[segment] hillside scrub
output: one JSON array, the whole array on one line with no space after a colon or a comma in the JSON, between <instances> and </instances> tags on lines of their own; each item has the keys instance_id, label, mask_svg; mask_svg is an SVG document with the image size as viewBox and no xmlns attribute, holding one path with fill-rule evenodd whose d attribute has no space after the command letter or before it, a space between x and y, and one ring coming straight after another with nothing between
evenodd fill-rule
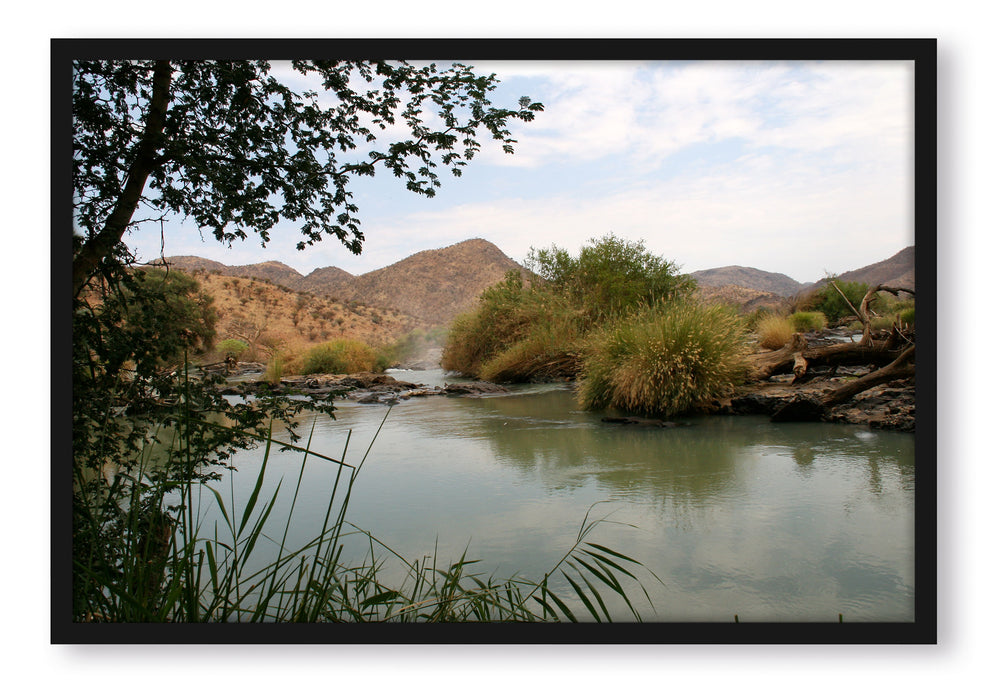
<instances>
[{"instance_id":1,"label":"hillside scrub","mask_svg":"<svg viewBox=\"0 0 990 700\"><path fill-rule=\"evenodd\" d=\"M556 247L530 251L525 263L531 274L525 279L519 271L508 271L504 280L483 292L475 309L456 318L451 326L442 361L443 369L488 380L503 382L575 377L580 368L586 337L598 327L642 308L659 307L693 289L693 283L687 276L677 275L677 266L645 250L644 242L630 243L609 234L584 246L577 257Z\"/></svg>"},{"instance_id":2,"label":"hillside scrub","mask_svg":"<svg viewBox=\"0 0 990 700\"><path fill-rule=\"evenodd\" d=\"M669 417L702 408L726 393L744 378L746 351L743 320L728 307L702 305L692 302L682 301L665 305L662 309L646 308L598 331L591 341L584 360L584 368L578 383L578 400L582 410L614 408L648 416Z\"/></svg>"}]
</instances>

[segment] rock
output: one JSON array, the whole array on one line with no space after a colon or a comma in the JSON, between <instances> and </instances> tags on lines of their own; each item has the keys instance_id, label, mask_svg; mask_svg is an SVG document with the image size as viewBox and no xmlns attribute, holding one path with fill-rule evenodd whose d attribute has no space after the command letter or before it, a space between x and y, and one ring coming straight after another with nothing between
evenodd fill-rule
<instances>
[{"instance_id":1,"label":"rock","mask_svg":"<svg viewBox=\"0 0 990 700\"><path fill-rule=\"evenodd\" d=\"M470 383L458 383L445 385L443 392L448 395L469 395L474 396L492 394L507 393L509 389L501 385L485 382L474 382Z\"/></svg>"},{"instance_id":2,"label":"rock","mask_svg":"<svg viewBox=\"0 0 990 700\"><path fill-rule=\"evenodd\" d=\"M630 417L604 417L601 422L626 425L647 426L651 427L666 428L681 427L689 425L684 423L679 423L658 419L654 419Z\"/></svg>"},{"instance_id":3,"label":"rock","mask_svg":"<svg viewBox=\"0 0 990 700\"><path fill-rule=\"evenodd\" d=\"M771 422L817 422L822 420L828 412L827 408L818 397L810 394L796 396L782 404L771 416Z\"/></svg>"}]
</instances>

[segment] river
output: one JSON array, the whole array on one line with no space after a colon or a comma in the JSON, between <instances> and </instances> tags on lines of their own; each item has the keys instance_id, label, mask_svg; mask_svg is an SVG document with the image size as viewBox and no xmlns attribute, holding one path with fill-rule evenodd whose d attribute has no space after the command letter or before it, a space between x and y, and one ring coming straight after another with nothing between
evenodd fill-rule
<instances>
[{"instance_id":1,"label":"river","mask_svg":"<svg viewBox=\"0 0 990 700\"><path fill-rule=\"evenodd\" d=\"M335 457L356 465L368 451L348 508L348 521L370 532L408 560L436 555L441 566L457 559L467 549L477 573L540 578L574 543L584 517L607 518L587 539L642 561L663 583L644 577L654 607L637 598L644 619L662 621L838 621L912 621L914 617L914 436L834 424L772 424L765 416L693 417L673 429L602 423L602 414L578 411L572 390L562 385L528 385L507 394L480 398L436 396L411 398L391 407L340 401L334 419L314 415L303 425L304 442L313 428L312 451ZM320 530L336 467L310 458L292 518L294 538L300 543ZM302 459L298 453L272 454L265 481L285 480L272 523L283 521ZM263 450L252 450L235 457L236 469L218 489L242 504L255 481ZM396 372L397 378L433 385L445 381L440 372ZM354 537L355 557L363 556L366 545ZM622 606L611 610L622 620Z\"/></svg>"}]
</instances>

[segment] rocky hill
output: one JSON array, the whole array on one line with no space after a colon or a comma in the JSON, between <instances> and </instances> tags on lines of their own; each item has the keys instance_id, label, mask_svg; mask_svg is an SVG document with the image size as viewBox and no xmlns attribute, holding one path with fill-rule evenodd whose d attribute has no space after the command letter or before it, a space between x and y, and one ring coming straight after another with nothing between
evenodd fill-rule
<instances>
[{"instance_id":1,"label":"rocky hill","mask_svg":"<svg viewBox=\"0 0 990 700\"><path fill-rule=\"evenodd\" d=\"M189 272L201 270L226 276L265 280L292 290L395 312L416 319L424 327L446 325L458 314L470 308L484 289L503 279L506 271L523 268L508 257L495 245L483 239L471 239L442 249L422 251L384 268L356 276L336 267L319 268L305 276L288 266L275 261L241 266L230 266L195 256L176 256L169 259L169 264Z\"/></svg>"},{"instance_id":2,"label":"rocky hill","mask_svg":"<svg viewBox=\"0 0 990 700\"><path fill-rule=\"evenodd\" d=\"M865 283L871 285L880 284L895 287L915 288L915 246L910 246L903 249L891 257L882 261L838 275L839 279L848 281ZM809 287L817 287L826 283L827 279L823 278Z\"/></svg>"},{"instance_id":3,"label":"rocky hill","mask_svg":"<svg viewBox=\"0 0 990 700\"><path fill-rule=\"evenodd\" d=\"M703 270L690 273L700 286L709 287L722 287L731 286L763 292L768 292L775 295L786 297L796 293L804 286L799 282L781 273L772 273L750 267L732 266L723 267Z\"/></svg>"},{"instance_id":4,"label":"rocky hill","mask_svg":"<svg viewBox=\"0 0 990 700\"><path fill-rule=\"evenodd\" d=\"M389 266L358 276L328 284L317 291L342 299L357 301L372 306L393 309L420 319L430 325L446 325L458 314L473 306L484 289L502 280L507 270L523 268L491 243L482 239L472 239L441 249L422 251Z\"/></svg>"}]
</instances>

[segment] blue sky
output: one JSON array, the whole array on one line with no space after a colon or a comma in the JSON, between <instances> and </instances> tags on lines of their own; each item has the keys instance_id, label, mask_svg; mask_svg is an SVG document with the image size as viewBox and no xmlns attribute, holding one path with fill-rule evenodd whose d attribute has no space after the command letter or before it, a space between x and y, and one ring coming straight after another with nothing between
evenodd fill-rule
<instances>
[{"instance_id":1,"label":"blue sky","mask_svg":"<svg viewBox=\"0 0 990 700\"><path fill-rule=\"evenodd\" d=\"M878 261L913 243L912 66L906 62L669 62L473 62L478 71L500 76L494 103L510 106L523 94L546 105L533 123L513 125L516 154L507 155L491 142L457 179L447 173L435 199L414 195L387 172L353 182L366 240L363 254L355 257L334 239L297 252L298 225L288 222L276 228L266 249L253 239L225 247L174 216L165 229L166 255L198 255L235 265L277 259L304 273L332 264L356 274L383 267L421 250L442 247L473 237L486 238L520 263L530 248L556 245L574 252L593 238L609 233L644 242L650 250L678 264L683 272L727 265L743 265L786 274L804 283ZM157 224L124 238L143 260L158 257L161 241Z\"/></svg>"}]
</instances>

